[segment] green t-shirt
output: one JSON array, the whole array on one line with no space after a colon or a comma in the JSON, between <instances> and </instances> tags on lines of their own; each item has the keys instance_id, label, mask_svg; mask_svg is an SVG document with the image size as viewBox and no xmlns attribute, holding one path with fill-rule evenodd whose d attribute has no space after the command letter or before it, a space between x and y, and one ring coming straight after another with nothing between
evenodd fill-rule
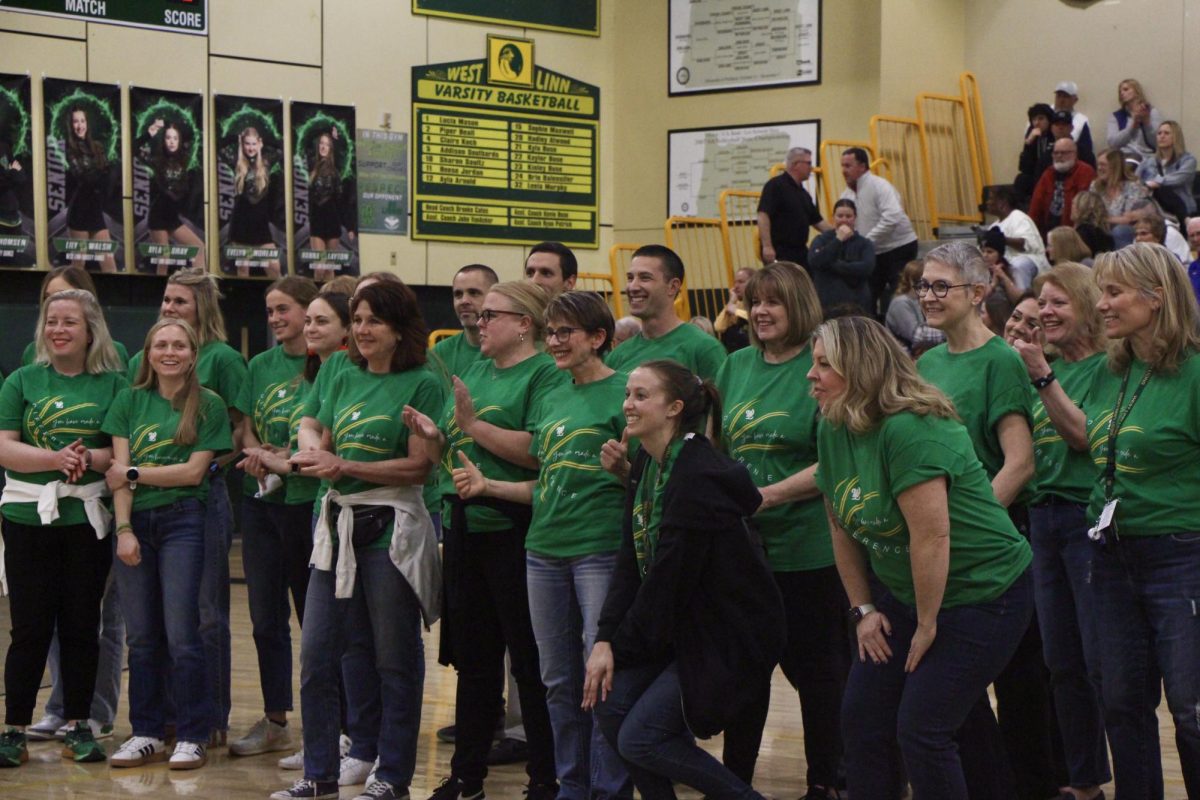
<instances>
[{"instance_id":1,"label":"green t-shirt","mask_svg":"<svg viewBox=\"0 0 1200 800\"><path fill-rule=\"evenodd\" d=\"M873 571L898 600L910 606L916 605L910 556L910 535L896 498L907 489L940 476L946 478L950 531L949 568L942 606L947 608L992 600L1004 592L1032 562L1032 551L994 495L988 478L975 455L970 437L958 421L906 412L892 415L861 436L822 420L818 432L819 467L816 479L844 531L862 546L869 555Z\"/></svg>"},{"instance_id":2,"label":"green t-shirt","mask_svg":"<svg viewBox=\"0 0 1200 800\"><path fill-rule=\"evenodd\" d=\"M279 447L288 447L291 439L290 421L307 355L288 355L281 346L275 346L250 360L247 371L247 378L242 384L240 393L235 399L233 406L251 420L255 434L260 442ZM253 497L259 489L257 479L247 473L243 483L243 496ZM270 493L261 499L267 502L282 503L286 497L286 489Z\"/></svg>"},{"instance_id":3,"label":"green t-shirt","mask_svg":"<svg viewBox=\"0 0 1200 800\"><path fill-rule=\"evenodd\" d=\"M1118 536L1141 536L1200 531L1200 506L1196 501L1196 490L1200 483L1200 356L1190 355L1175 374L1155 372L1123 421L1118 436L1113 496L1120 499L1115 514ZM1105 503L1103 472L1106 465L1109 428L1124 374L1113 374L1103 363L1094 372L1094 383L1085 405L1091 457L1096 467L1089 497L1089 520L1096 521ZM1146 370L1146 363L1136 360L1131 363L1129 381L1122 407L1127 409Z\"/></svg>"},{"instance_id":4,"label":"green t-shirt","mask_svg":"<svg viewBox=\"0 0 1200 800\"><path fill-rule=\"evenodd\" d=\"M504 429L533 432L538 421L534 416L545 395L568 381L568 374L557 369L550 355L540 352L512 366L500 369L489 359L476 362L460 377L469 389L478 419ZM465 434L454 421L454 400L452 395L446 398L439 426L446 439L440 470L442 495L455 494L451 470L460 466L457 453L460 449L479 467L486 477L496 480L518 482L537 479L537 471L507 461L476 445L473 438ZM471 532L503 531L512 527L512 522L499 511L472 505L467 510L467 524ZM443 525L450 525L451 516L449 503L443 506Z\"/></svg>"},{"instance_id":5,"label":"green t-shirt","mask_svg":"<svg viewBox=\"0 0 1200 800\"><path fill-rule=\"evenodd\" d=\"M704 332L694 325L683 323L664 335L650 340L640 333L623 342L609 354L606 363L614 369L627 374L645 362L658 359L672 359L684 365L702 378L713 380L726 357L724 346L714 337Z\"/></svg>"},{"instance_id":6,"label":"green t-shirt","mask_svg":"<svg viewBox=\"0 0 1200 800\"><path fill-rule=\"evenodd\" d=\"M745 466L758 487L776 483L813 465L817 459L816 435L819 406L806 390L806 376L813 363L810 347L783 364L766 363L760 350L752 347L731 354L717 374L716 383L723 400L722 434L729 454ZM760 530L771 569L778 572L820 569L834 564L832 544L822 498L818 497L809 500L787 503L757 514L753 519Z\"/></svg>"},{"instance_id":7,"label":"green t-shirt","mask_svg":"<svg viewBox=\"0 0 1200 800\"><path fill-rule=\"evenodd\" d=\"M196 370L202 386L218 394L228 408L234 407L247 377L247 365L241 354L224 342L215 341L202 346L198 355ZM129 361L129 381L134 384L145 350L135 353Z\"/></svg>"},{"instance_id":8,"label":"green t-shirt","mask_svg":"<svg viewBox=\"0 0 1200 800\"><path fill-rule=\"evenodd\" d=\"M1033 396L1027 371L1019 355L997 336L978 348L962 353L950 353L946 343L931 349L918 359L917 368L922 377L939 388L950 397L968 433L989 480L995 477L1004 464L1004 454L999 441L998 423L1007 414L1016 413L1031 421Z\"/></svg>"},{"instance_id":9,"label":"green t-shirt","mask_svg":"<svg viewBox=\"0 0 1200 800\"><path fill-rule=\"evenodd\" d=\"M20 368L7 378L0 390L0 430L20 431L20 442L44 449L59 450L78 439L88 448L103 448L110 445L110 437L101 430L108 409L119 392L128 386L123 374L115 372L63 376L47 365L32 365ZM59 500L59 518L52 525L79 525L88 523L82 500L64 497ZM41 525L35 502L6 504L2 509L3 517L17 523L32 526ZM65 478L62 473L54 471L23 473L5 470L8 478L41 485ZM82 485L104 481L104 473L88 470L77 482Z\"/></svg>"},{"instance_id":10,"label":"green t-shirt","mask_svg":"<svg viewBox=\"0 0 1200 800\"><path fill-rule=\"evenodd\" d=\"M1041 502L1053 495L1077 503L1086 503L1096 476L1096 470L1089 453L1075 450L1068 446L1052 423L1040 397L1035 397L1033 408L1033 439L1035 459L1035 482L1037 489L1033 502ZM1094 380L1094 370L1104 369L1105 355L1101 351L1076 362L1055 361L1052 366L1058 382L1067 396L1076 406L1083 408Z\"/></svg>"},{"instance_id":11,"label":"green t-shirt","mask_svg":"<svg viewBox=\"0 0 1200 800\"><path fill-rule=\"evenodd\" d=\"M320 368L310 391L305 394L303 416L317 419L324 400L328 398L329 390L337 376L343 371L357 368L349 358L347 351L339 350L330 355ZM314 501L314 514L319 514L321 503L329 488L329 481L320 479Z\"/></svg>"},{"instance_id":12,"label":"green t-shirt","mask_svg":"<svg viewBox=\"0 0 1200 800\"><path fill-rule=\"evenodd\" d=\"M622 409L627 376L616 372L608 377L584 385L563 384L547 393L536 414L538 421L530 451L540 462L537 484L533 493L533 516L525 544L527 551L553 558L570 558L617 551L620 546L624 488L620 480L603 470L600 464L600 449L607 440L620 438L625 425Z\"/></svg>"},{"instance_id":13,"label":"green t-shirt","mask_svg":"<svg viewBox=\"0 0 1200 800\"><path fill-rule=\"evenodd\" d=\"M286 477L284 491L284 503L288 505L311 504L315 501L322 482L316 478L292 474ZM298 435L302 419L305 415L308 395L313 391L314 384L302 379L296 387L294 401L289 412L288 425L289 434L288 449L293 452L298 451Z\"/></svg>"},{"instance_id":14,"label":"green t-shirt","mask_svg":"<svg viewBox=\"0 0 1200 800\"><path fill-rule=\"evenodd\" d=\"M21 361L21 366L27 366L33 364L36 357L36 342L30 342L26 347L22 354ZM119 358L123 366L128 366L129 360L128 352L124 344L114 339L113 344Z\"/></svg>"},{"instance_id":15,"label":"green t-shirt","mask_svg":"<svg viewBox=\"0 0 1200 800\"><path fill-rule=\"evenodd\" d=\"M194 452L211 451L216 456L233 448L225 403L213 392L202 388L200 410L198 415L196 441L190 445L176 445L173 436L180 420L180 413L155 390L127 388L121 391L112 402L102 428L105 433L128 440L132 465L140 467L166 466L185 463ZM209 478L207 472L198 486L156 487L140 483L133 493L133 511L139 511L164 506L182 499L195 498L204 501L208 494Z\"/></svg>"},{"instance_id":16,"label":"green t-shirt","mask_svg":"<svg viewBox=\"0 0 1200 800\"><path fill-rule=\"evenodd\" d=\"M483 359L479 346L472 346L465 334L456 335L440 341L433 347L429 357L429 363L443 379L448 388L451 384L450 378L455 375L462 377L471 365Z\"/></svg>"},{"instance_id":17,"label":"green t-shirt","mask_svg":"<svg viewBox=\"0 0 1200 800\"><path fill-rule=\"evenodd\" d=\"M442 397L437 378L425 368L413 368L402 372L376 373L356 367L343 370L332 380L327 396L322 402L317 418L324 428L330 429L336 455L348 461L375 462L407 457L410 431L403 422L399 410L406 404L434 418L438 412ZM344 495L371 490L381 485L355 478L343 477L333 483L333 488ZM371 546L388 548L391 537L391 525Z\"/></svg>"}]
</instances>

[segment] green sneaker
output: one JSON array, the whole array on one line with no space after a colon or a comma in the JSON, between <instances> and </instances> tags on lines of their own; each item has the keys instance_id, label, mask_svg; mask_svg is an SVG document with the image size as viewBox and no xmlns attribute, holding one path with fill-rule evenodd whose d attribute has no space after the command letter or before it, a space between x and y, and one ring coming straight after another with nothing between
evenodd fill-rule
<instances>
[{"instance_id":1,"label":"green sneaker","mask_svg":"<svg viewBox=\"0 0 1200 800\"><path fill-rule=\"evenodd\" d=\"M14 728L9 728L0 735L0 768L18 767L28 761L28 754L26 737L25 733Z\"/></svg>"},{"instance_id":2,"label":"green sneaker","mask_svg":"<svg viewBox=\"0 0 1200 800\"><path fill-rule=\"evenodd\" d=\"M66 733L63 748L61 752L63 758L70 758L79 763L99 762L106 760L106 754L103 747L98 743L90 726L86 721L79 721Z\"/></svg>"}]
</instances>

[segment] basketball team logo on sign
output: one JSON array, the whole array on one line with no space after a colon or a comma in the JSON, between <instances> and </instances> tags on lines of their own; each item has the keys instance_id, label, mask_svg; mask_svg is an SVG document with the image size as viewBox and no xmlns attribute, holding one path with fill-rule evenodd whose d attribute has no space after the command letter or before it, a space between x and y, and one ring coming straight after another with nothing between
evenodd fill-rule
<instances>
[{"instance_id":1,"label":"basketball team logo on sign","mask_svg":"<svg viewBox=\"0 0 1200 800\"><path fill-rule=\"evenodd\" d=\"M533 87L534 67L534 59L533 55L534 43L530 40L489 35L487 40L488 48L488 82L493 83L529 87Z\"/></svg>"}]
</instances>

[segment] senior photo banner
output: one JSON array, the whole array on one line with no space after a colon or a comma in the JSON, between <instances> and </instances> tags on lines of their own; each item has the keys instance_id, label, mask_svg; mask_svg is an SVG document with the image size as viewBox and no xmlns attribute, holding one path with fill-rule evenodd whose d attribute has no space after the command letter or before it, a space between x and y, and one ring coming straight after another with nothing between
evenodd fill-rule
<instances>
[{"instance_id":1,"label":"senior photo banner","mask_svg":"<svg viewBox=\"0 0 1200 800\"><path fill-rule=\"evenodd\" d=\"M49 252L52 265L77 263L91 270L115 272L124 270L124 220L123 215L120 87L115 85L46 78L43 84L43 103L46 143L46 185Z\"/></svg>"},{"instance_id":2,"label":"senior photo banner","mask_svg":"<svg viewBox=\"0 0 1200 800\"><path fill-rule=\"evenodd\" d=\"M186 266L202 266L206 264L203 155L204 151L203 96L199 94L172 92L131 86L129 98L133 165L133 213L135 264L139 272L164 275Z\"/></svg>"},{"instance_id":3,"label":"senior photo banner","mask_svg":"<svg viewBox=\"0 0 1200 800\"><path fill-rule=\"evenodd\" d=\"M216 162L220 263L223 272L241 277L277 277L287 271L287 247L284 173L283 101L223 95L214 97L215 112Z\"/></svg>"},{"instance_id":4,"label":"senior photo banner","mask_svg":"<svg viewBox=\"0 0 1200 800\"><path fill-rule=\"evenodd\" d=\"M36 264L36 250L34 220L31 90L31 79L26 75L0 75L0 266L25 267Z\"/></svg>"},{"instance_id":5,"label":"senior photo banner","mask_svg":"<svg viewBox=\"0 0 1200 800\"><path fill-rule=\"evenodd\" d=\"M293 220L297 273L323 282L339 274L357 275L359 271L357 235L357 174L355 112L354 107L297 102L291 102Z\"/></svg>"}]
</instances>

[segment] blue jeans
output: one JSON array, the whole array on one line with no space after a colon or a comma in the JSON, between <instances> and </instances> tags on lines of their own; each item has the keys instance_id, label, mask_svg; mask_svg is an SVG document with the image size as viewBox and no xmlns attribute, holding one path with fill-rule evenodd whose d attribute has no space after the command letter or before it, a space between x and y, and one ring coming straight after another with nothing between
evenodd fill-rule
<instances>
[{"instance_id":1,"label":"blue jeans","mask_svg":"<svg viewBox=\"0 0 1200 800\"><path fill-rule=\"evenodd\" d=\"M111 724L115 721L120 694L121 680L124 659L125 627L120 608L120 601L115 572L110 572L101 604L101 623L99 643L99 659L90 714L90 718L103 724ZM62 684L60 676L58 636L56 632L51 644L47 661L52 683L51 694L45 706L45 713L65 719ZM110 534L109 538L115 550L115 536Z\"/></svg>"},{"instance_id":2,"label":"blue jeans","mask_svg":"<svg viewBox=\"0 0 1200 800\"><path fill-rule=\"evenodd\" d=\"M677 666L673 662L664 668L660 665L618 669L613 675L613 687L606 700L596 705L595 718L604 736L619 753L643 800L675 800L672 782L678 782L696 789L712 800L763 800L761 796L712 756L697 746L684 718Z\"/></svg>"},{"instance_id":3,"label":"blue jeans","mask_svg":"<svg viewBox=\"0 0 1200 800\"><path fill-rule=\"evenodd\" d=\"M232 511L224 471L211 474L204 521L204 549L203 572L200 589L200 629L205 655L209 697L213 698L210 729L227 731L231 705L231 658L229 553L232 541Z\"/></svg>"},{"instance_id":4,"label":"blue jeans","mask_svg":"<svg viewBox=\"0 0 1200 800\"><path fill-rule=\"evenodd\" d=\"M968 796L954 736L972 709L1007 664L1031 621L1033 598L1028 570L994 601L942 609L937 616L936 638L913 673L904 672L910 644L917 627L916 608L903 604L886 591L874 602L891 623L891 659L881 665L854 659L841 708L848 791L852 797L889 799L901 795L893 754L897 740L915 799L965 800Z\"/></svg>"},{"instance_id":5,"label":"blue jeans","mask_svg":"<svg viewBox=\"0 0 1200 800\"><path fill-rule=\"evenodd\" d=\"M1097 614L1102 676L1102 698L1119 798L1162 798L1163 791L1157 710L1163 683L1174 723L1181 770L1189 797L1200 797L1200 722L1196 714L1200 699L1200 532L1138 537L1126 535L1104 547L1096 546L1093 570Z\"/></svg>"},{"instance_id":6,"label":"blue jeans","mask_svg":"<svg viewBox=\"0 0 1200 800\"><path fill-rule=\"evenodd\" d=\"M414 775L425 666L419 602L408 583L392 563L387 550L364 548L356 549L357 570L352 597L344 599L334 598L334 571L311 570L301 648L301 702L304 744L305 776L318 781L337 780L340 762L338 749L340 704L338 681L343 653L354 648L373 647L380 684L380 726L378 740L379 766L376 777L392 784L399 792L408 788Z\"/></svg>"},{"instance_id":7,"label":"blue jeans","mask_svg":"<svg viewBox=\"0 0 1200 800\"><path fill-rule=\"evenodd\" d=\"M541 677L547 691L546 700L553 732L556 768L559 785L558 800L583 800L620 797L632 799L632 785L619 757L592 723L592 714L581 709L585 662L595 641L598 621L617 559L616 552L569 558L540 556L530 552L526 557L530 615L538 650Z\"/></svg>"},{"instance_id":8,"label":"blue jeans","mask_svg":"<svg viewBox=\"0 0 1200 800\"><path fill-rule=\"evenodd\" d=\"M283 505L246 497L242 505L242 551L249 606L265 712L292 711L292 655L289 592L296 607L296 617L302 624L312 545L312 534L309 524L311 509L309 505Z\"/></svg>"},{"instance_id":9,"label":"blue jeans","mask_svg":"<svg viewBox=\"0 0 1200 800\"><path fill-rule=\"evenodd\" d=\"M1087 537L1086 505L1060 503L1029 508L1033 557L1032 564L1036 610L1041 633L1044 659L1051 674L1051 687L1071 786L1082 789L1111 781L1100 698L1100 669L1097 648L1097 625L1092 583L1093 544Z\"/></svg>"},{"instance_id":10,"label":"blue jeans","mask_svg":"<svg viewBox=\"0 0 1200 800\"><path fill-rule=\"evenodd\" d=\"M200 628L199 597L205 550L204 509L197 499L185 499L162 507L132 513L131 522L140 546L141 563L132 567L115 558L112 570L116 573L128 639L130 720L134 735L164 738L165 706L164 666L170 670L178 740L207 744L212 714Z\"/></svg>"}]
</instances>

